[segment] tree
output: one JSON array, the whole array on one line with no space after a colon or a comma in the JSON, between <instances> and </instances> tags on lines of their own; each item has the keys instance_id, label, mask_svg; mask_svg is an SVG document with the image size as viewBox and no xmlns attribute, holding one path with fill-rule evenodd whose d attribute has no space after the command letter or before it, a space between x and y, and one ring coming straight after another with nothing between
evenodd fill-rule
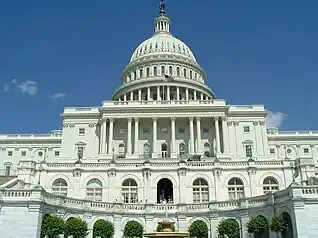
<instances>
[{"instance_id":1,"label":"tree","mask_svg":"<svg viewBox=\"0 0 318 238\"><path fill-rule=\"evenodd\" d=\"M156 231L158 232L162 232L163 228L164 227L160 224L158 224L157 227ZM175 228L174 224L171 224L172 233L173 232L175 232Z\"/></svg>"},{"instance_id":2,"label":"tree","mask_svg":"<svg viewBox=\"0 0 318 238\"><path fill-rule=\"evenodd\" d=\"M287 221L284 220L283 216L276 216L278 217L273 217L271 222L270 227L271 231L273 231L277 233L281 233L284 237L285 234L289 229Z\"/></svg>"},{"instance_id":3,"label":"tree","mask_svg":"<svg viewBox=\"0 0 318 238\"><path fill-rule=\"evenodd\" d=\"M231 219L221 220L217 228L219 236L220 235L225 235L229 238L235 238L240 236L240 228L238 223L235 219L229 218Z\"/></svg>"},{"instance_id":4,"label":"tree","mask_svg":"<svg viewBox=\"0 0 318 238\"><path fill-rule=\"evenodd\" d=\"M255 216L257 217L252 217L248 223L247 224L247 230L249 233L253 233L256 238L259 237L260 237L261 234L268 231L268 223L265 217L261 216Z\"/></svg>"},{"instance_id":5,"label":"tree","mask_svg":"<svg viewBox=\"0 0 318 238\"><path fill-rule=\"evenodd\" d=\"M143 227L139 222L135 221L130 221L125 225L124 232L124 237L129 238L142 238L143 234Z\"/></svg>"},{"instance_id":6,"label":"tree","mask_svg":"<svg viewBox=\"0 0 318 238\"><path fill-rule=\"evenodd\" d=\"M65 224L64 220L60 217L55 215L46 215L43 220L41 227L41 236L43 237L47 236L49 238L53 238L56 236L64 233Z\"/></svg>"},{"instance_id":7,"label":"tree","mask_svg":"<svg viewBox=\"0 0 318 238\"><path fill-rule=\"evenodd\" d=\"M86 222L80 219L76 218L72 218L68 220L67 220L65 224L65 233L64 231L65 237L71 236L72 234L73 238L84 238L88 233L88 227Z\"/></svg>"},{"instance_id":8,"label":"tree","mask_svg":"<svg viewBox=\"0 0 318 238\"><path fill-rule=\"evenodd\" d=\"M190 226L188 230L190 237L203 238L207 238L208 236L208 228L204 221L198 220L194 222L190 225Z\"/></svg>"},{"instance_id":9,"label":"tree","mask_svg":"<svg viewBox=\"0 0 318 238\"><path fill-rule=\"evenodd\" d=\"M93 230L93 236L94 238L96 237L105 238L109 238L113 237L114 233L114 224L109 221L102 220L98 220L94 225Z\"/></svg>"}]
</instances>

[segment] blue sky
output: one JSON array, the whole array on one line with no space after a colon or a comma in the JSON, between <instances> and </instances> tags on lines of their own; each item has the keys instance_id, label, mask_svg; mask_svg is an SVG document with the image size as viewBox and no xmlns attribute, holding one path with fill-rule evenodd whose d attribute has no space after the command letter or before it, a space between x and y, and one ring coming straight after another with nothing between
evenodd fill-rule
<instances>
[{"instance_id":1,"label":"blue sky","mask_svg":"<svg viewBox=\"0 0 318 238\"><path fill-rule=\"evenodd\" d=\"M109 1L97 0L93 1L81 0L53 1L31 0L12 0L0 2L0 100L1 106L0 133L42 133L61 128L60 114L65 106L99 106L103 100L108 100L119 85L119 75L128 62L135 47L153 33L153 19L157 16L159 0ZM218 98L225 98L229 104L264 104L266 108L274 113L274 121L283 130L299 130L318 129L317 91L318 81L318 16L317 12L318 1L314 0L269 0L265 1L245 0L222 0L180 1L166 0L167 14L172 18L172 33L188 44L208 76L208 83Z\"/></svg>"}]
</instances>

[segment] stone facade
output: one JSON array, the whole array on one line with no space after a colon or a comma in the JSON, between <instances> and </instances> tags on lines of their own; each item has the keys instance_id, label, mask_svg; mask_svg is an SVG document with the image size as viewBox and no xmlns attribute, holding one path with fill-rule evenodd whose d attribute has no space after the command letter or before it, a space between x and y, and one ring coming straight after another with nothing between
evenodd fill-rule
<instances>
[{"instance_id":1,"label":"stone facade","mask_svg":"<svg viewBox=\"0 0 318 238\"><path fill-rule=\"evenodd\" d=\"M99 107L67 107L62 114L63 128L43 135L34 134L30 135L0 135L0 161L3 165L0 175L7 178L13 176L2 185L0 231L8 237L39 237L40 225L44 214L56 213L64 217L78 216L87 221L91 230L95 221L99 219L110 219L116 226L116 238L121 237L125 223L131 219L137 220L144 225L146 231L153 231L158 220L162 219L166 210L176 223L178 230L185 231L194 220L201 219L207 223L211 238L216 234L216 226L221 218L234 217L241 225L241 237L247 237L245 224L251 216L260 214L269 219L276 214L285 212L291 219L295 237L316 237L316 228L310 222L316 220L317 200L317 188L307 186L315 182L315 174L318 158L318 131L298 132L279 131L266 125L266 111L264 105L228 105L224 99L218 99L206 83L206 76L189 47L170 34L170 19L161 11L160 16L155 19L155 32L153 36L138 46L121 76L121 85L114 93L112 100L103 102ZM25 229L23 233L14 228L16 224ZM309 221L305 216L312 213Z\"/></svg>"}]
</instances>

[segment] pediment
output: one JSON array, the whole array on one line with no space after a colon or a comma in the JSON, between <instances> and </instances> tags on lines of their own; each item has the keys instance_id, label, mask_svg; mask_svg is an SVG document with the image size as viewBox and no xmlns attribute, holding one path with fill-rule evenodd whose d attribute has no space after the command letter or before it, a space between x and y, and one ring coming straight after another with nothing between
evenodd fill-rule
<instances>
[{"instance_id":1,"label":"pediment","mask_svg":"<svg viewBox=\"0 0 318 238\"><path fill-rule=\"evenodd\" d=\"M74 145L79 146L85 146L87 144L85 142L81 141L78 142Z\"/></svg>"},{"instance_id":2,"label":"pediment","mask_svg":"<svg viewBox=\"0 0 318 238\"><path fill-rule=\"evenodd\" d=\"M253 144L253 141L251 140L246 140L241 143L245 144Z\"/></svg>"}]
</instances>

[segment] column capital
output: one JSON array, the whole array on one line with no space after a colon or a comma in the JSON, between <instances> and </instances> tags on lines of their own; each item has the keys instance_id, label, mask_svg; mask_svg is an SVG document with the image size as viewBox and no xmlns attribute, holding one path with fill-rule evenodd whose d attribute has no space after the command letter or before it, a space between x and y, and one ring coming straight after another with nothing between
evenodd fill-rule
<instances>
[{"instance_id":1,"label":"column capital","mask_svg":"<svg viewBox=\"0 0 318 238\"><path fill-rule=\"evenodd\" d=\"M261 126L264 126L265 125L265 121L261 121L259 122Z\"/></svg>"},{"instance_id":2,"label":"column capital","mask_svg":"<svg viewBox=\"0 0 318 238\"><path fill-rule=\"evenodd\" d=\"M232 121L228 121L227 124L229 126L231 126L235 123Z\"/></svg>"},{"instance_id":3,"label":"column capital","mask_svg":"<svg viewBox=\"0 0 318 238\"><path fill-rule=\"evenodd\" d=\"M127 121L130 122L132 122L132 117L127 117Z\"/></svg>"},{"instance_id":4,"label":"column capital","mask_svg":"<svg viewBox=\"0 0 318 238\"><path fill-rule=\"evenodd\" d=\"M135 123L136 122L139 122L140 120L140 118L134 118Z\"/></svg>"},{"instance_id":5,"label":"column capital","mask_svg":"<svg viewBox=\"0 0 318 238\"><path fill-rule=\"evenodd\" d=\"M220 117L218 116L214 116L213 119L216 123L217 120L218 122Z\"/></svg>"},{"instance_id":6,"label":"column capital","mask_svg":"<svg viewBox=\"0 0 318 238\"><path fill-rule=\"evenodd\" d=\"M153 122L154 121L157 121L159 119L156 117L152 117Z\"/></svg>"},{"instance_id":7,"label":"column capital","mask_svg":"<svg viewBox=\"0 0 318 238\"><path fill-rule=\"evenodd\" d=\"M201 120L201 117L199 116L195 118L197 119L196 120L197 122Z\"/></svg>"},{"instance_id":8,"label":"column capital","mask_svg":"<svg viewBox=\"0 0 318 238\"><path fill-rule=\"evenodd\" d=\"M253 124L255 126L257 126L261 123L258 121L254 121Z\"/></svg>"},{"instance_id":9,"label":"column capital","mask_svg":"<svg viewBox=\"0 0 318 238\"><path fill-rule=\"evenodd\" d=\"M316 146L313 144L311 144L310 147L313 148Z\"/></svg>"},{"instance_id":10,"label":"column capital","mask_svg":"<svg viewBox=\"0 0 318 238\"><path fill-rule=\"evenodd\" d=\"M227 117L223 116L224 117L220 117L220 120L224 122L228 121L227 120Z\"/></svg>"},{"instance_id":11,"label":"column capital","mask_svg":"<svg viewBox=\"0 0 318 238\"><path fill-rule=\"evenodd\" d=\"M238 126L239 125L239 121L235 121L233 122L234 126Z\"/></svg>"},{"instance_id":12,"label":"column capital","mask_svg":"<svg viewBox=\"0 0 318 238\"><path fill-rule=\"evenodd\" d=\"M109 118L109 120L108 118L109 122L114 122L116 120L113 118Z\"/></svg>"},{"instance_id":13,"label":"column capital","mask_svg":"<svg viewBox=\"0 0 318 238\"><path fill-rule=\"evenodd\" d=\"M175 121L177 119L175 118L177 117L173 116L169 118L172 120L170 121Z\"/></svg>"},{"instance_id":14,"label":"column capital","mask_svg":"<svg viewBox=\"0 0 318 238\"><path fill-rule=\"evenodd\" d=\"M189 121L193 121L194 119L193 115L192 117L191 115L189 118Z\"/></svg>"}]
</instances>

